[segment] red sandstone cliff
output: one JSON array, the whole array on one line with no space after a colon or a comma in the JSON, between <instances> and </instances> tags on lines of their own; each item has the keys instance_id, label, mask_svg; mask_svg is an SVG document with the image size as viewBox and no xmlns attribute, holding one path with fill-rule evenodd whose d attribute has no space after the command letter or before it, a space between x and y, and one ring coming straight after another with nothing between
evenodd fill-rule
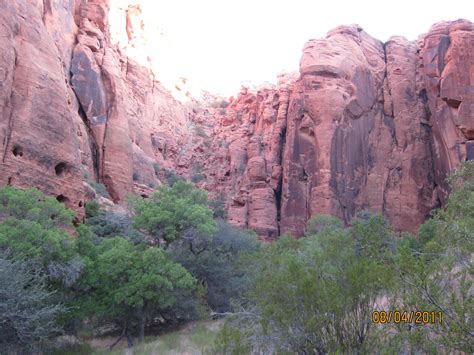
<instances>
[{"instance_id":1,"label":"red sandstone cliff","mask_svg":"<svg viewBox=\"0 0 474 355\"><path fill-rule=\"evenodd\" d=\"M113 200L118 203L129 193L148 195L172 170L192 180L215 196L221 195L226 199L229 222L255 229L263 238L272 239L283 233L302 234L308 219L314 214L323 213L339 216L347 222L361 209L383 212L398 230L414 231L431 210L444 202L447 192L445 177L465 159L474 159L474 24L464 20L436 24L415 43L396 36L384 44L368 35L358 26L342 26L331 31L325 39L309 41L304 47L299 75L282 77L278 85L251 91L244 88L227 107L213 108L198 103L183 105L174 99L145 64L139 64L126 55L125 46L137 50L143 40L140 4L111 8L107 0L43 0L0 0L0 48L0 138L1 142L0 185L36 186L82 213L84 204L94 196L94 182L104 183ZM113 10L116 17L114 32L122 33L126 45L114 43L108 13Z\"/></svg>"}]
</instances>

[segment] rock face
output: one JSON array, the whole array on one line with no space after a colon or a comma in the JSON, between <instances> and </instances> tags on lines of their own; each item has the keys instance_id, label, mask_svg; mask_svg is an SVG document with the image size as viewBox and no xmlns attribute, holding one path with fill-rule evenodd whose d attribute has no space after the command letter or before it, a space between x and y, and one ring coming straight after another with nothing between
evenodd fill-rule
<instances>
[{"instance_id":1,"label":"rock face","mask_svg":"<svg viewBox=\"0 0 474 355\"><path fill-rule=\"evenodd\" d=\"M383 213L399 231L415 231L434 208L444 203L447 195L446 176L463 161L474 159L474 24L464 20L436 24L415 43L396 36L384 44L368 35L357 25L337 27L324 39L310 41L304 46L299 75L281 75L278 85L252 90L245 88L233 99L213 105L177 102L160 83L146 62L133 60L129 55L142 52L148 41L139 1L126 0L116 3L105 0L0 0L0 118L1 161L0 185L35 186L75 209L81 219L84 207L103 183L112 200L119 204L130 192L148 196L156 186L177 174L189 179L226 203L228 220L235 225L252 228L264 239L271 240L285 233L303 235L308 218L319 213L335 215L349 223L357 211L364 209Z\"/></svg>"}]
</instances>

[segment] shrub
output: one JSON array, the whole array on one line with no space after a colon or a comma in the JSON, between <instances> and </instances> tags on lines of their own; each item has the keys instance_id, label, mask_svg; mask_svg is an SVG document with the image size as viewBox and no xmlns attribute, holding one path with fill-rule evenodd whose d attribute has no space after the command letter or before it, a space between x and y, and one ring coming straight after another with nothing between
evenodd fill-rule
<instances>
[{"instance_id":1,"label":"shrub","mask_svg":"<svg viewBox=\"0 0 474 355\"><path fill-rule=\"evenodd\" d=\"M96 216L99 214L100 206L98 202L94 201L89 201L91 202L86 203L85 208L85 212L86 218L91 218Z\"/></svg>"},{"instance_id":2,"label":"shrub","mask_svg":"<svg viewBox=\"0 0 474 355\"><path fill-rule=\"evenodd\" d=\"M86 219L86 224L90 227L92 232L99 238L112 238L118 236L124 237L136 244L139 243L145 242L146 236L142 233L136 230L133 226L133 222L131 217L127 215L108 211L100 211L94 216Z\"/></svg>"},{"instance_id":3,"label":"shrub","mask_svg":"<svg viewBox=\"0 0 474 355\"><path fill-rule=\"evenodd\" d=\"M132 177L134 182L135 181L139 181L140 179L140 175L138 171L134 171Z\"/></svg>"},{"instance_id":4,"label":"shrub","mask_svg":"<svg viewBox=\"0 0 474 355\"><path fill-rule=\"evenodd\" d=\"M176 182L180 181L184 181L184 179L178 175L177 175L175 171L171 170L165 170L165 177L169 186L173 186Z\"/></svg>"},{"instance_id":5,"label":"shrub","mask_svg":"<svg viewBox=\"0 0 474 355\"><path fill-rule=\"evenodd\" d=\"M153 166L156 177L157 175L158 177L161 171L161 169L158 163L153 163Z\"/></svg>"},{"instance_id":6,"label":"shrub","mask_svg":"<svg viewBox=\"0 0 474 355\"><path fill-rule=\"evenodd\" d=\"M35 266L19 261L13 261L0 252L0 307L0 348L7 353L33 353L39 351L51 335L56 334L61 330L57 325L57 317L66 310L60 304L54 304L52 300L52 293L47 290L45 279Z\"/></svg>"},{"instance_id":7,"label":"shrub","mask_svg":"<svg viewBox=\"0 0 474 355\"><path fill-rule=\"evenodd\" d=\"M193 183L197 183L205 179L205 175L201 174L194 174L193 176L192 174L191 180Z\"/></svg>"},{"instance_id":8,"label":"shrub","mask_svg":"<svg viewBox=\"0 0 474 355\"><path fill-rule=\"evenodd\" d=\"M254 255L260 247L255 234L241 231L220 220L217 225L217 230L212 239L202 235L192 230L188 230L183 236L181 241L171 245L168 252L172 259L181 264L195 277L207 287L207 304L216 312L232 311L231 299L240 299L250 282L250 273L249 264L244 262L250 255Z\"/></svg>"},{"instance_id":9,"label":"shrub","mask_svg":"<svg viewBox=\"0 0 474 355\"><path fill-rule=\"evenodd\" d=\"M102 183L93 182L89 182L90 186L96 191L96 193L105 198L109 199L111 198L107 190L106 186Z\"/></svg>"},{"instance_id":10,"label":"shrub","mask_svg":"<svg viewBox=\"0 0 474 355\"><path fill-rule=\"evenodd\" d=\"M209 201L209 207L213 210L213 214L214 218L225 219L226 217L225 202L225 198L224 194L220 193L216 198Z\"/></svg>"},{"instance_id":11,"label":"shrub","mask_svg":"<svg viewBox=\"0 0 474 355\"><path fill-rule=\"evenodd\" d=\"M445 208L437 211L432 219L425 222L419 229L419 237L415 242L412 238L402 241L398 247L397 262L397 270L400 277L398 292L394 296L394 302L403 309L420 309L438 314L443 312L443 321L410 332L401 328L390 340L396 343L408 343L414 351L428 350L434 352L444 349L448 352L459 352L472 353L474 349L472 341L472 329L474 329L472 286L472 257L474 250L474 162L466 162L463 166L452 174L449 179L452 190Z\"/></svg>"},{"instance_id":12,"label":"shrub","mask_svg":"<svg viewBox=\"0 0 474 355\"><path fill-rule=\"evenodd\" d=\"M374 309L375 300L384 295L391 286L392 275L390 256L386 254L387 250L382 249L375 251L369 246L373 243L380 245L389 244L386 240L378 242L379 238L391 238L391 234L384 231L385 226L377 216L373 216L355 230L343 228L341 222L332 217L318 217L311 223L314 228L313 234L299 240L288 237L281 237L276 243L266 246L255 269L256 281L248 296L254 305L250 310L228 322L228 336L222 336L220 346L230 352L241 346L248 347L250 343L254 351L303 353L364 352L371 325L371 313ZM234 335L236 329L240 329L238 336Z\"/></svg>"}]
</instances>

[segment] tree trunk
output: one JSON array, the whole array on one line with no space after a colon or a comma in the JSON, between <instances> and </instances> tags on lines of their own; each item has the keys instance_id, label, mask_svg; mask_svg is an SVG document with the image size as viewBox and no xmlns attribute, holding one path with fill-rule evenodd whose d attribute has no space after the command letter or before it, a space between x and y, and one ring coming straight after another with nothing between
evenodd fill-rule
<instances>
[{"instance_id":1,"label":"tree trunk","mask_svg":"<svg viewBox=\"0 0 474 355\"><path fill-rule=\"evenodd\" d=\"M133 339L129 333L127 331L127 337L128 347L130 348L134 346Z\"/></svg>"},{"instance_id":2,"label":"tree trunk","mask_svg":"<svg viewBox=\"0 0 474 355\"><path fill-rule=\"evenodd\" d=\"M125 335L127 331L127 323L125 320L122 333L119 337L114 343L110 345L109 350L112 350L114 346L116 346L119 342Z\"/></svg>"},{"instance_id":3,"label":"tree trunk","mask_svg":"<svg viewBox=\"0 0 474 355\"><path fill-rule=\"evenodd\" d=\"M139 330L139 341L141 344L144 340L145 332L146 319L146 315L144 309L145 306L143 306L140 311L140 315Z\"/></svg>"}]
</instances>

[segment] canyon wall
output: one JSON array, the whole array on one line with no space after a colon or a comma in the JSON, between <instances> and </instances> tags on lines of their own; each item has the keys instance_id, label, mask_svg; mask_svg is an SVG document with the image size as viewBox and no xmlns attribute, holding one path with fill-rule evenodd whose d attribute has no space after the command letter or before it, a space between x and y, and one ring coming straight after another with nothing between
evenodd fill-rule
<instances>
[{"instance_id":1,"label":"canyon wall","mask_svg":"<svg viewBox=\"0 0 474 355\"><path fill-rule=\"evenodd\" d=\"M113 202L120 203L130 193L148 196L155 187L177 174L191 180L225 202L228 220L235 225L252 228L263 238L272 240L285 233L302 236L308 219L318 213L336 215L348 223L357 211L364 209L383 213L399 231L415 231L433 209L444 203L448 192L445 177L463 161L474 159L474 24L464 20L436 24L415 42L393 36L386 44L372 38L358 26L342 26L330 31L325 39L311 40L304 46L299 75L281 75L277 85L252 90L244 88L236 97L216 105L194 101L183 104L173 98L147 63L132 55L147 43L146 27L142 20L139 1L127 0L109 3L105 0L0 0L0 47L0 139L1 143L0 185L35 186L75 209L82 219L84 204L94 198L102 183Z\"/></svg>"}]
</instances>

